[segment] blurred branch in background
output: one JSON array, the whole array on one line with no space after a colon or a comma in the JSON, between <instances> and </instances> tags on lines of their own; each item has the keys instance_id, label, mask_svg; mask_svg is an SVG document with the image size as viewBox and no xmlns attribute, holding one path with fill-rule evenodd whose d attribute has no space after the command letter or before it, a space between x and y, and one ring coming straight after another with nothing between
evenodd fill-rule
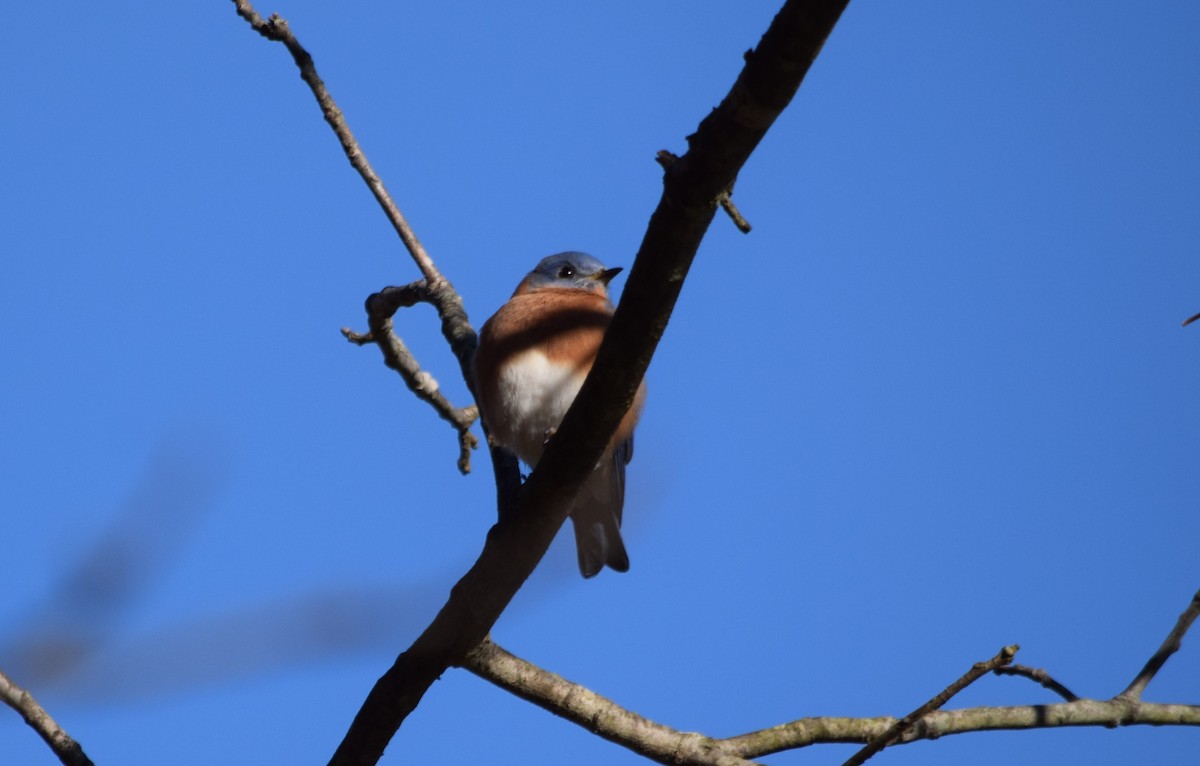
<instances>
[{"instance_id":1,"label":"blurred branch in background","mask_svg":"<svg viewBox=\"0 0 1200 766\"><path fill-rule=\"evenodd\" d=\"M156 450L142 477L112 523L68 571L57 586L0 648L0 663L25 684L42 692L75 674L111 641L114 632L133 606L159 581L166 566L173 561L202 515L211 507L223 478L213 448L192 438L168 440Z\"/></svg>"},{"instance_id":2,"label":"blurred branch in background","mask_svg":"<svg viewBox=\"0 0 1200 766\"><path fill-rule=\"evenodd\" d=\"M249 605L218 614L197 616L107 646L47 686L56 697L78 703L103 705L168 695L181 695L198 688L226 684L249 677L287 670L307 663L387 650L414 633L436 608L445 589L444 579L432 579L403 588L349 587L265 603ZM27 684L35 688L43 688L36 673Z\"/></svg>"},{"instance_id":3,"label":"blurred branch in background","mask_svg":"<svg viewBox=\"0 0 1200 766\"><path fill-rule=\"evenodd\" d=\"M147 633L118 637L123 625L180 556L199 520L210 511L224 478L222 456L192 433L189 438L163 441L119 511L72 565L67 561L61 582L30 610L30 615L7 630L0 651L0 668L40 695L78 703L104 704L186 692L198 686L218 684L318 660L389 649L418 632L441 602L454 573L452 568L400 587L348 584L321 592L240 607L219 614L201 615ZM563 576L539 579L526 607L551 594L574 570L573 552L552 562Z\"/></svg>"}]
</instances>

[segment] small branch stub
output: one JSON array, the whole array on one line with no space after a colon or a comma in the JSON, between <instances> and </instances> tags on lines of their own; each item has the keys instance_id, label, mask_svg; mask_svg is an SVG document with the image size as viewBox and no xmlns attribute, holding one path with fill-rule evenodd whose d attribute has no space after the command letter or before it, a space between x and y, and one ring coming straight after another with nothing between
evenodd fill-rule
<instances>
[{"instance_id":1,"label":"small branch stub","mask_svg":"<svg viewBox=\"0 0 1200 766\"><path fill-rule=\"evenodd\" d=\"M752 228L748 221L744 218L732 200L733 183L716 197L716 201L742 233L749 233ZM660 150L656 155L656 162L667 171L675 164L679 157L668 150Z\"/></svg>"}]
</instances>

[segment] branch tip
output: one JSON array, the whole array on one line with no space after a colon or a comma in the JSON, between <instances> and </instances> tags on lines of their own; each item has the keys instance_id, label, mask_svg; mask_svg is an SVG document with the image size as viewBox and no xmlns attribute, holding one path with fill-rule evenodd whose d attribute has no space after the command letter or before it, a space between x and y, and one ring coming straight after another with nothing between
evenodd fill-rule
<instances>
[{"instance_id":1,"label":"branch tip","mask_svg":"<svg viewBox=\"0 0 1200 766\"><path fill-rule=\"evenodd\" d=\"M1019 645L1015 644L1003 647L991 660L975 663L970 670L936 696L903 718L898 720L856 753L844 763L844 766L859 766L884 748L896 742L910 730L925 716L939 709L954 696L983 675L998 667L1010 664L1019 649Z\"/></svg>"},{"instance_id":2,"label":"branch tip","mask_svg":"<svg viewBox=\"0 0 1200 766\"><path fill-rule=\"evenodd\" d=\"M752 228L751 225L742 215L732 200L730 190L722 193L718 197L718 202L737 228L744 234L749 234Z\"/></svg>"},{"instance_id":3,"label":"branch tip","mask_svg":"<svg viewBox=\"0 0 1200 766\"><path fill-rule=\"evenodd\" d=\"M358 333L347 327L342 327L340 331L347 341L356 345L361 346L365 345L374 341L371 331L364 333Z\"/></svg>"}]
</instances>

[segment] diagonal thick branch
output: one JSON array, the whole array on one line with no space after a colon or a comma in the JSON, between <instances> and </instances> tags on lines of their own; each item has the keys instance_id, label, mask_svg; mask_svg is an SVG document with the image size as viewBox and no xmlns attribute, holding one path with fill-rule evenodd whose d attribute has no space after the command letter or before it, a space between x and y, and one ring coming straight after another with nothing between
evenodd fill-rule
<instances>
[{"instance_id":1,"label":"diagonal thick branch","mask_svg":"<svg viewBox=\"0 0 1200 766\"><path fill-rule=\"evenodd\" d=\"M518 493L505 491L501 465L495 458L502 509L516 503L492 531L480 559L452 591L450 600L428 629L376 684L334 758L333 763L375 763L401 723L436 677L451 664L462 663L481 673L483 657L521 663L487 642L477 645L537 562L565 516L565 508L630 401L667 322L695 252L719 203L738 220L727 196L741 166L794 93L847 2L786 3L725 100L689 138L690 152L665 164L664 193L641 246L625 294L593 372L530 482ZM1010 651L980 665L906 719L807 719L721 741L656 725L580 687L567 692L562 709L538 702L564 715L585 715L589 725L618 742L623 740L609 718L668 741L669 762L742 763L741 759L821 741L869 742L850 763L860 763L882 746L966 731L1063 725L1200 724L1200 706L1143 704L1140 693L1172 654L1200 610L1200 593L1167 639L1127 690L1110 701L1080 700L1044 673L1019 666L1011 673L1031 678L1068 699L1067 704L947 711L935 710L960 688L1012 658ZM475 340L457 296L435 270L362 154L319 78L310 58L278 16L264 22L244 0L234 0L239 12L260 34L286 44L348 155L387 212L421 268L430 290L453 297L454 306L432 299L443 318L443 329L470 384L469 363ZM404 347L390 330L390 312L382 324L369 306L372 328L391 367ZM464 412L436 403L451 423ZM421 386L415 360L406 381ZM446 318L451 312L461 317L461 324Z\"/></svg>"},{"instance_id":2,"label":"diagonal thick branch","mask_svg":"<svg viewBox=\"0 0 1200 766\"><path fill-rule=\"evenodd\" d=\"M849 0L790 0L777 15L723 103L704 120L689 140L690 150L665 172L664 192L639 249L628 282L593 369L535 471L491 533L478 560L451 591L451 597L430 626L375 684L330 763L334 764L375 764L389 741L435 679L482 640L537 564L566 516L569 505L630 404L667 323L695 253L713 217L720 194L731 187L746 160L794 94Z\"/></svg>"},{"instance_id":3,"label":"diagonal thick branch","mask_svg":"<svg viewBox=\"0 0 1200 766\"><path fill-rule=\"evenodd\" d=\"M529 483L518 492L513 461L493 453L502 515L476 564L455 587L435 621L375 685L334 757L332 763L373 763L430 684L450 665L462 664L488 678L498 665L515 663L522 674L533 668L484 640L488 630L537 563L565 517L565 509L628 405L662 334L698 246L719 204L739 221L728 197L741 166L796 90L847 2L787 2L723 102L688 139L689 153L664 163L664 192L641 246L624 295L594 370ZM571 688L556 708L529 690L515 692L619 742L664 762L742 764L744 759L819 742L871 743L851 763L860 763L882 746L968 731L1077 725L1200 724L1200 706L1142 703L1141 692L1179 645L1183 635L1200 612L1199 593L1162 646L1126 691L1109 701L1078 699L1042 672L1016 666L1010 671L1041 683L1069 700L1065 704L941 711L935 710L964 685L1009 659L1004 654L979 665L943 693L904 719L809 718L724 740L674 730L646 720L593 693L552 676ZM278 15L264 22L246 0L234 0L239 13L258 33L286 45L353 166L368 184L426 279L405 288L387 288L367 301L371 332L390 366L404 374L406 383L458 429L463 457L467 454L471 408L455 409L438 394L392 331L391 318L397 308L420 301L433 303L468 386L475 338L458 295L436 269L372 169L316 72L311 58ZM421 294L409 302L399 294L416 289Z\"/></svg>"}]
</instances>

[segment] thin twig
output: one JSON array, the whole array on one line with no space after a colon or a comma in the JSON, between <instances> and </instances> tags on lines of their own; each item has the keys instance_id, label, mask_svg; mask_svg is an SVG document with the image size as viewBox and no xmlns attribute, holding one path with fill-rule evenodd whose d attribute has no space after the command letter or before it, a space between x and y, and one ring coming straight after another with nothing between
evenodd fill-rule
<instances>
[{"instance_id":1,"label":"thin twig","mask_svg":"<svg viewBox=\"0 0 1200 766\"><path fill-rule=\"evenodd\" d=\"M367 334L356 333L346 327L341 330L347 340L358 345L374 342L381 350L386 365L400 374L407 386L417 397L431 405L438 415L455 427L458 437L460 453L457 465L462 474L470 473L470 453L479 442L469 429L478 416L478 409L473 405L461 408L454 407L440 391L436 379L422 368L393 328L393 316L399 308L410 307L422 302L433 304L433 299L425 281L421 280L402 287L389 287L369 296L365 304L370 330Z\"/></svg>"},{"instance_id":2,"label":"thin twig","mask_svg":"<svg viewBox=\"0 0 1200 766\"><path fill-rule=\"evenodd\" d=\"M1024 677L1036 682L1045 688L1059 695L1069 702L1080 698L1048 674L1044 669L1037 669L1018 664L998 667L992 671L997 675L1007 675Z\"/></svg>"},{"instance_id":3,"label":"thin twig","mask_svg":"<svg viewBox=\"0 0 1200 766\"><path fill-rule=\"evenodd\" d=\"M462 666L484 679L548 711L650 759L665 764L691 764L695 766L747 766L753 762L725 752L718 741L697 733L683 732L649 720L584 687L574 683L511 654L488 639L486 639L462 661Z\"/></svg>"},{"instance_id":4,"label":"thin twig","mask_svg":"<svg viewBox=\"0 0 1200 766\"><path fill-rule=\"evenodd\" d=\"M1196 592L1189 605L1180 616L1177 622L1160 647L1126 689L1118 695L1116 699L1138 703L1144 690L1171 655L1180 650L1182 640L1191 625L1200 614L1200 591Z\"/></svg>"},{"instance_id":5,"label":"thin twig","mask_svg":"<svg viewBox=\"0 0 1200 766\"><path fill-rule=\"evenodd\" d=\"M1200 320L1200 312L1194 315L1183 321L1182 326L1187 326L1197 320Z\"/></svg>"},{"instance_id":6,"label":"thin twig","mask_svg":"<svg viewBox=\"0 0 1200 766\"><path fill-rule=\"evenodd\" d=\"M300 71L302 79L308 84L326 120L336 134L351 165L363 178L390 221L429 285L437 285L445 279L426 252L405 218L390 196L383 183L370 164L350 129L343 114L319 77L312 57L299 42L284 19L275 13L265 21L248 0L233 0L238 14L266 39L283 43L293 58Z\"/></svg>"},{"instance_id":7,"label":"thin twig","mask_svg":"<svg viewBox=\"0 0 1200 766\"><path fill-rule=\"evenodd\" d=\"M996 656L985 662L976 663L970 670L940 693L905 717L896 722L846 761L843 766L859 766L878 752L899 739L927 714L940 708L950 699L980 677L998 667L1011 663L1019 647L1015 644L1003 648Z\"/></svg>"},{"instance_id":8,"label":"thin twig","mask_svg":"<svg viewBox=\"0 0 1200 766\"><path fill-rule=\"evenodd\" d=\"M284 44L314 96L325 118L337 137L351 165L365 182L424 277L424 300L435 307L442 321L442 330L459 363L460 371L469 388L472 384L470 367L477 336L468 321L461 298L437 268L369 162L353 134L343 114L318 74L311 54L301 45L285 20L276 13L264 21L248 0L234 0L238 15L244 19L263 37ZM389 367L400 373L408 386L418 397L434 406L441 416L456 427L460 448L458 468L464 474L470 471L470 452L477 444L477 439L469 431L470 421L475 419L474 408L457 409L438 397L436 380L421 370L398 337L391 330L391 313L378 331L373 325L370 336L377 342ZM343 329L343 334L353 342L359 343L365 337ZM368 315L374 317L368 299Z\"/></svg>"},{"instance_id":9,"label":"thin twig","mask_svg":"<svg viewBox=\"0 0 1200 766\"><path fill-rule=\"evenodd\" d=\"M65 766L92 766L92 762L86 755L79 744L65 732L37 702L30 693L18 686L4 673L0 671L0 698L23 717L27 724L35 730Z\"/></svg>"}]
</instances>

